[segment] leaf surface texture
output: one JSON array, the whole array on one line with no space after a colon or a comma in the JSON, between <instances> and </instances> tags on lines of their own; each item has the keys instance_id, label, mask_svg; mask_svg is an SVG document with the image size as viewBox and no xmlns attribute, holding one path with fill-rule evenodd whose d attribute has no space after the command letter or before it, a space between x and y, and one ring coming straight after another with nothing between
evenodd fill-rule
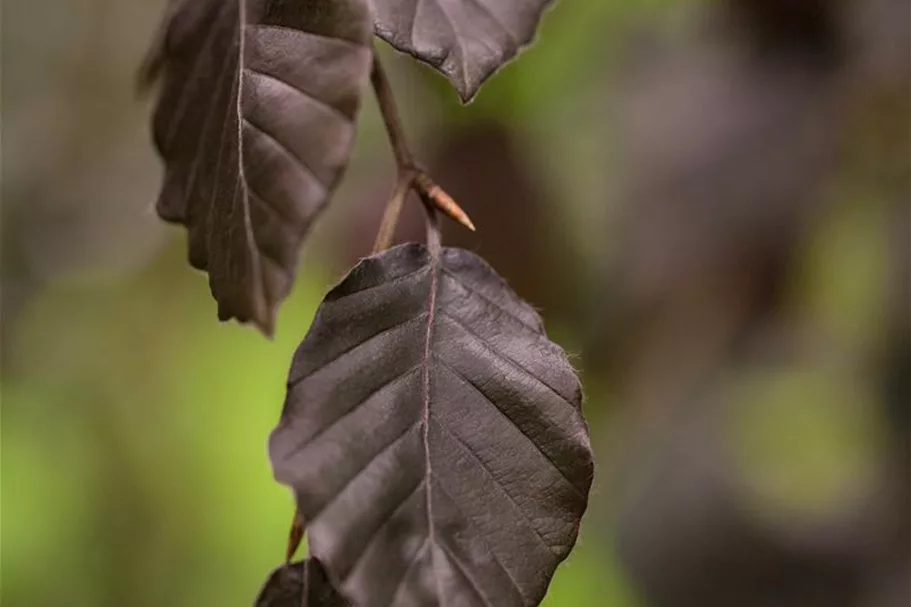
<instances>
[{"instance_id":1,"label":"leaf surface texture","mask_svg":"<svg viewBox=\"0 0 911 607\"><path fill-rule=\"evenodd\" d=\"M160 36L147 61L142 78L161 85L153 122L153 138L166 169L156 210L163 219L187 226L189 237L189 261L194 267L207 271L220 318L256 323L265 333L272 333L277 307L292 288L300 246L315 217L321 212L346 166L355 136L355 118L371 66L370 12L365 0L182 0L173 4Z\"/></svg>"},{"instance_id":2,"label":"leaf surface texture","mask_svg":"<svg viewBox=\"0 0 911 607\"><path fill-rule=\"evenodd\" d=\"M309 548L325 565L335 585L358 606L461 605L499 607L538 605L556 568L573 547L592 481L592 462L588 432L581 411L580 383L562 350L546 338L539 315L517 297L483 260L468 251L444 247L435 257L424 245L403 245L362 261L325 299L293 360L282 418L269 440L275 478L293 489L301 512L308 522Z\"/></svg>"},{"instance_id":3,"label":"leaf surface texture","mask_svg":"<svg viewBox=\"0 0 911 607\"><path fill-rule=\"evenodd\" d=\"M322 564L316 559L310 558L300 562L283 565L271 573L255 602L254 607L349 607L350 605L331 585Z\"/></svg>"}]
</instances>

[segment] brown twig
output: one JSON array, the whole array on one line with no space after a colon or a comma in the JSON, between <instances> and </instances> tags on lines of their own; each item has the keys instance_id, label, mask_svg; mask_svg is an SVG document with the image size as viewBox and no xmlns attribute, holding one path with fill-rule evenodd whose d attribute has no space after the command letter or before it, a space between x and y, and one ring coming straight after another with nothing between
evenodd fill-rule
<instances>
[{"instance_id":1,"label":"brown twig","mask_svg":"<svg viewBox=\"0 0 911 607\"><path fill-rule=\"evenodd\" d=\"M398 176L395 188L386 207L374 247L374 253L385 250L391 244L402 207L409 191L413 189L427 202L432 204L450 218L474 232L475 227L465 211L416 164L406 138L392 90L378 56L374 51L371 81L392 148L397 167Z\"/></svg>"},{"instance_id":2,"label":"brown twig","mask_svg":"<svg viewBox=\"0 0 911 607\"><path fill-rule=\"evenodd\" d=\"M302 541L305 531L305 522L303 517L297 509L295 513L289 532L288 542L286 550L286 564L291 562L293 557Z\"/></svg>"},{"instance_id":3,"label":"brown twig","mask_svg":"<svg viewBox=\"0 0 911 607\"><path fill-rule=\"evenodd\" d=\"M374 52L371 76L371 81L377 100L381 115L383 119L399 171L406 171L415 169L413 156L408 146L406 137L400 119L394 95L383 67L376 52Z\"/></svg>"},{"instance_id":4,"label":"brown twig","mask_svg":"<svg viewBox=\"0 0 911 607\"><path fill-rule=\"evenodd\" d=\"M432 202L425 197L422 197L425 212L427 235L426 237L427 247L432 257L438 260L441 250L441 235L438 209Z\"/></svg>"},{"instance_id":5,"label":"brown twig","mask_svg":"<svg viewBox=\"0 0 911 607\"><path fill-rule=\"evenodd\" d=\"M391 244L400 213L403 207L404 201L413 186L415 175L414 171L400 171L394 191L387 204L383 216L373 250L374 254L386 250Z\"/></svg>"}]
</instances>

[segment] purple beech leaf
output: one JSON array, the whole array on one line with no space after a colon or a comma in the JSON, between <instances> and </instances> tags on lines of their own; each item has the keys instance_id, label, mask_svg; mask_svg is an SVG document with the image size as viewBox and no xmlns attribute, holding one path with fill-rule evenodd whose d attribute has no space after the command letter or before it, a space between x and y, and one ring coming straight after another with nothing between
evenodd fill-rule
<instances>
[{"instance_id":1,"label":"purple beech leaf","mask_svg":"<svg viewBox=\"0 0 911 607\"><path fill-rule=\"evenodd\" d=\"M291 290L302 240L324 206L346 167L355 135L355 118L371 64L370 12L366 0L180 0L173 5L141 76L146 83L160 82L160 92L153 120L154 142L165 164L164 184L156 208L164 220L185 225L189 233L189 262L207 273L220 318L254 323L267 334L272 333L278 306Z\"/></svg>"},{"instance_id":2,"label":"purple beech leaf","mask_svg":"<svg viewBox=\"0 0 911 607\"><path fill-rule=\"evenodd\" d=\"M349 603L332 587L320 562L316 559L312 558L300 562L284 565L273 571L257 597L254 607L349 607Z\"/></svg>"},{"instance_id":3,"label":"purple beech leaf","mask_svg":"<svg viewBox=\"0 0 911 607\"><path fill-rule=\"evenodd\" d=\"M291 487L308 526L309 550L323 563L335 587L358 607L452 605L509 607L538 605L556 568L573 547L586 506L593 472L589 436L582 414L580 382L562 350L546 337L540 318L480 257L462 249L444 248L435 255L424 245L408 244L361 261L325 298L307 335L294 356L282 417L269 442L270 455L277 480Z\"/></svg>"},{"instance_id":4,"label":"purple beech leaf","mask_svg":"<svg viewBox=\"0 0 911 607\"><path fill-rule=\"evenodd\" d=\"M457 89L463 102L470 101L488 78L532 41L539 21L552 0L383 0L376 3L374 30L377 35L397 49L407 53L435 68L446 76Z\"/></svg>"}]
</instances>

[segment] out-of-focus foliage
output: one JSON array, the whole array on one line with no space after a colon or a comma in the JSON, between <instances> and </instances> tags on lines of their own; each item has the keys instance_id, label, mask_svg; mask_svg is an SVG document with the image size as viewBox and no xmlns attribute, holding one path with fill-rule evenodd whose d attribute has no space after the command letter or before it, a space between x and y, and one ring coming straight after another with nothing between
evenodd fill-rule
<instances>
[{"instance_id":1,"label":"out-of-focus foliage","mask_svg":"<svg viewBox=\"0 0 911 607\"><path fill-rule=\"evenodd\" d=\"M558 571L544 604L550 607L767 605L892 607L906 604L909 563L909 372L909 224L909 6L905 0L859 2L716 0L698 2L563 0L544 19L538 42L488 83L471 107L461 108L446 80L385 50L405 123L421 157L478 223L477 236L446 229L450 241L479 251L537 308L583 374L597 462L595 485L577 548ZM375 108L366 99L355 156L335 203L305 249L293 295L283 307L272 343L237 325L218 325L204 276L185 268L183 233L159 224L152 208L161 174L148 137L148 104L134 97L134 74L165 3L105 0L47 3L7 0L2 14L2 470L0 559L3 604L27 607L251 605L263 579L282 559L292 512L292 497L272 479L264 444L279 415L288 365L322 295L353 259L368 252L395 171ZM423 238L405 216L400 237Z\"/></svg>"}]
</instances>

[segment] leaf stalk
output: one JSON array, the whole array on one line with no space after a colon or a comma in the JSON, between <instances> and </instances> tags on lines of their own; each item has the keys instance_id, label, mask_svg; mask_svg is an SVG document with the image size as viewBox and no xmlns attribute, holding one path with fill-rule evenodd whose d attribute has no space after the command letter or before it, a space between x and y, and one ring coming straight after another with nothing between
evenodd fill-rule
<instances>
[{"instance_id":1,"label":"leaf stalk","mask_svg":"<svg viewBox=\"0 0 911 607\"><path fill-rule=\"evenodd\" d=\"M405 199L410 190L414 189L424 202L432 205L456 222L474 232L475 226L467 214L450 195L434 182L424 170L418 167L407 141L402 124L393 92L378 54L374 50L371 77L371 82L393 151L398 173L396 184L385 210L373 249L374 254L380 252L390 247Z\"/></svg>"},{"instance_id":2,"label":"leaf stalk","mask_svg":"<svg viewBox=\"0 0 911 607\"><path fill-rule=\"evenodd\" d=\"M289 565L301 543L305 533L305 522L299 510L295 509L295 514L293 518L289 534L287 546L285 563Z\"/></svg>"}]
</instances>

